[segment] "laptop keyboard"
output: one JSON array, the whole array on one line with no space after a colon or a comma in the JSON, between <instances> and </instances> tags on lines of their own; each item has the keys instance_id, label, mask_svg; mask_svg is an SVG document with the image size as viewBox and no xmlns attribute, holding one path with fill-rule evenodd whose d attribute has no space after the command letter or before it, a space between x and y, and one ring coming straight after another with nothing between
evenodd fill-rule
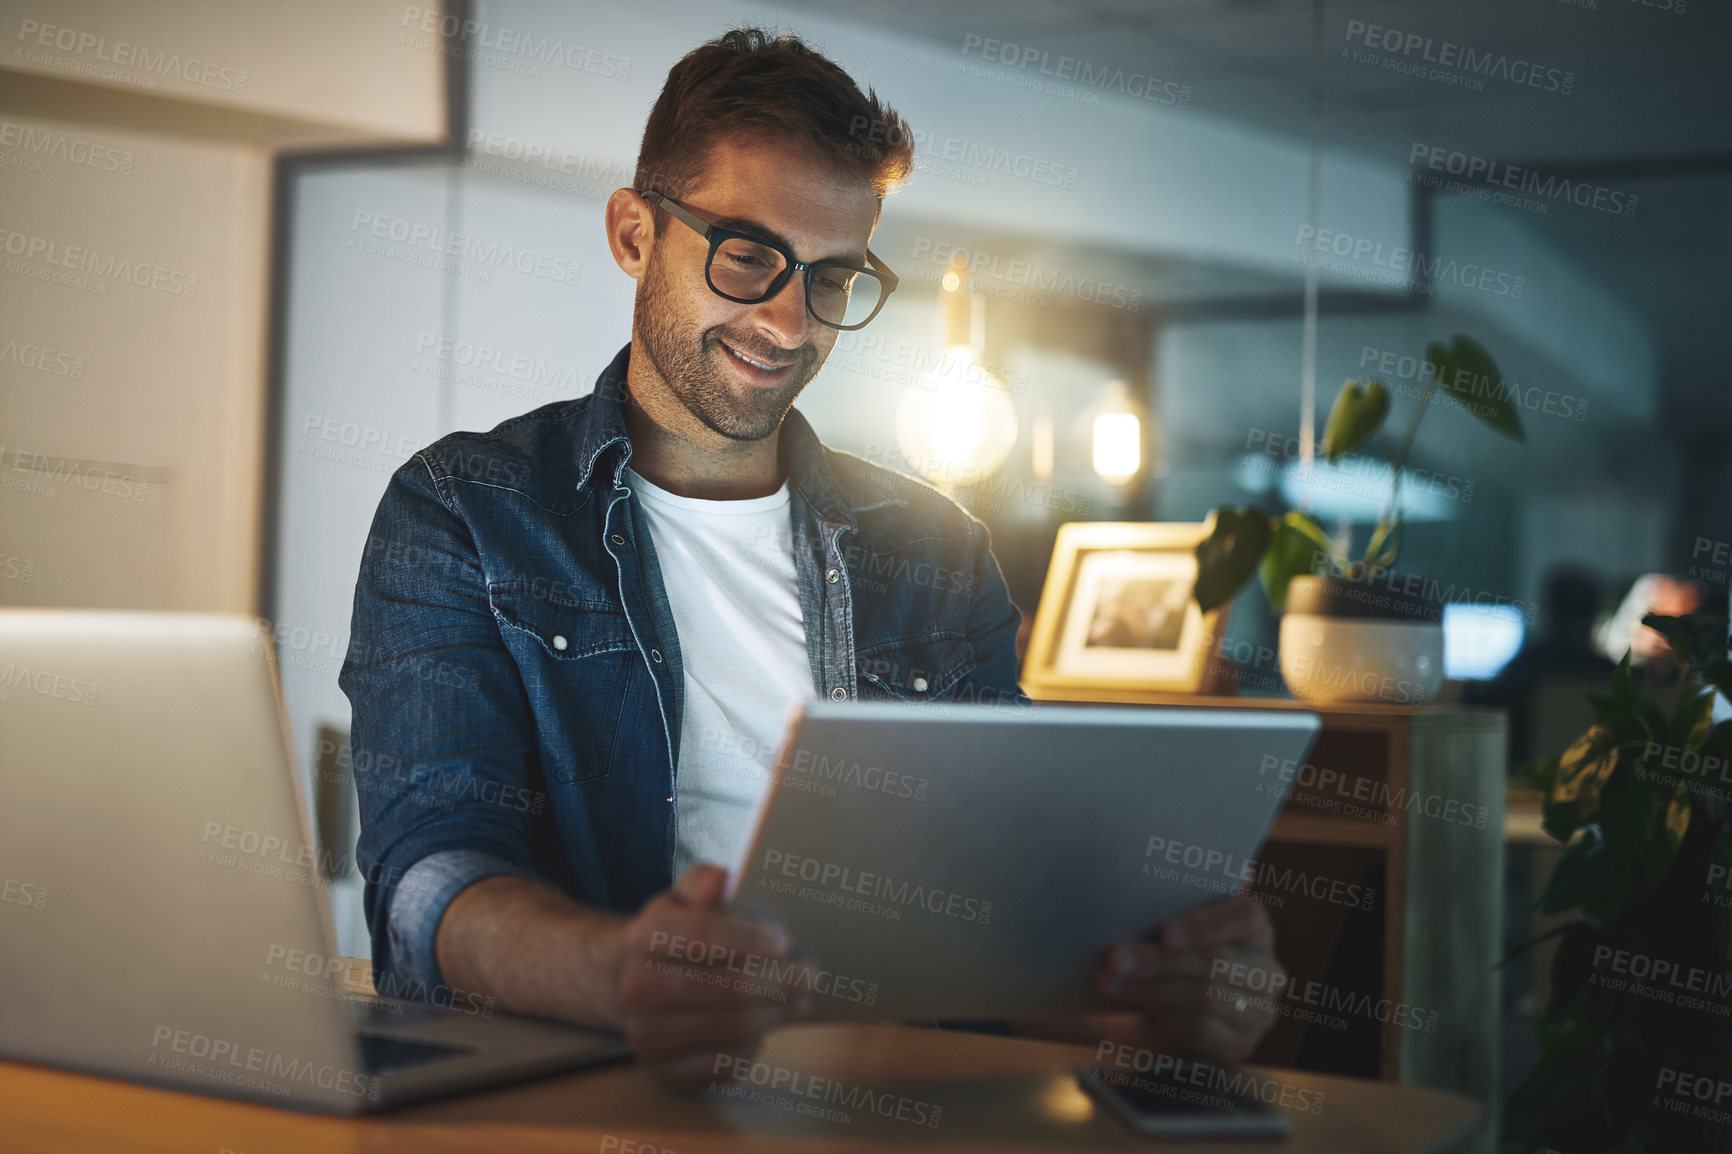
<instances>
[{"instance_id":1,"label":"laptop keyboard","mask_svg":"<svg viewBox=\"0 0 1732 1154\"><path fill-rule=\"evenodd\" d=\"M358 1036L364 1072L370 1075L387 1075L403 1069L474 1052L474 1047L456 1046L414 1041L384 1035L361 1032Z\"/></svg>"}]
</instances>

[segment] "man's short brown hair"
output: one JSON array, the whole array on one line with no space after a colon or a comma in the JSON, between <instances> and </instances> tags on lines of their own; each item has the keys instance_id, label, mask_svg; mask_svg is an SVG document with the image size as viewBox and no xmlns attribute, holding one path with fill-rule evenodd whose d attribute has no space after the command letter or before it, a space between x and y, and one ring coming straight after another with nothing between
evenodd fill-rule
<instances>
[{"instance_id":1,"label":"man's short brown hair","mask_svg":"<svg viewBox=\"0 0 1732 1154\"><path fill-rule=\"evenodd\" d=\"M758 28L741 28L692 50L673 66L646 123L634 176L637 189L659 191L676 199L701 180L714 144L734 135L755 135L804 147L842 175L868 183L879 198L903 184L913 168L913 144L908 124L869 89L865 94L839 66L791 34L773 36Z\"/></svg>"}]
</instances>

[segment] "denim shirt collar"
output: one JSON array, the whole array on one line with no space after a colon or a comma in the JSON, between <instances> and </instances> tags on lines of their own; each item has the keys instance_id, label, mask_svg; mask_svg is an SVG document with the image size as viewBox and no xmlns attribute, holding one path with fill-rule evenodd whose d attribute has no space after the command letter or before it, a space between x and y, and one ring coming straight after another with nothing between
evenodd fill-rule
<instances>
[{"instance_id":1,"label":"denim shirt collar","mask_svg":"<svg viewBox=\"0 0 1732 1154\"><path fill-rule=\"evenodd\" d=\"M906 505L901 499L880 495L854 497L840 483L830 463L829 454L802 413L791 407L780 428L780 451L787 466L790 486L798 491L821 520L858 529L855 514L889 506ZM598 378L591 399L579 421L575 450L579 468L577 487L581 490L590 485L604 454L618 447L611 457L611 479L615 488L623 485L623 472L633 452L620 407L626 396L631 345L625 345Z\"/></svg>"}]
</instances>

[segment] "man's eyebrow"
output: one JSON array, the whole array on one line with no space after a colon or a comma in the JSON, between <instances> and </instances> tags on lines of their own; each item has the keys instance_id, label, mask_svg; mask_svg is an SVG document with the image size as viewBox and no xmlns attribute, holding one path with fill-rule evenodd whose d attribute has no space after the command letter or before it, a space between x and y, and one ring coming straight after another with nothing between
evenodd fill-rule
<instances>
[{"instance_id":1,"label":"man's eyebrow","mask_svg":"<svg viewBox=\"0 0 1732 1154\"><path fill-rule=\"evenodd\" d=\"M784 236L760 222L750 218L727 216L715 216L712 223L721 227L751 234L777 243L791 252L796 252L796 246ZM864 253L844 253L813 258L812 263L822 260L834 260L864 266Z\"/></svg>"}]
</instances>

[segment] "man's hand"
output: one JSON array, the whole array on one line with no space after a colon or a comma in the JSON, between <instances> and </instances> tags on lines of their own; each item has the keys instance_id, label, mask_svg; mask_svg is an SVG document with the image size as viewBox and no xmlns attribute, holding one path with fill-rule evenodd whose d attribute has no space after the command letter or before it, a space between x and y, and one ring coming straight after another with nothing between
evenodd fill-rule
<instances>
[{"instance_id":1,"label":"man's hand","mask_svg":"<svg viewBox=\"0 0 1732 1154\"><path fill-rule=\"evenodd\" d=\"M1251 993L1245 975L1262 970L1254 980L1258 989L1281 988L1277 976L1285 973L1274 955L1274 932L1263 906L1249 897L1240 896L1195 910L1161 927L1148 942L1120 945L1108 950L1095 976L1096 988L1107 997L1129 1004L1136 1012L1101 1016L1093 1022L1096 1037L1184 1057L1234 1063L1248 1058L1274 1023L1275 1014L1267 998ZM1237 965L1241 984L1230 982Z\"/></svg>"},{"instance_id":2,"label":"man's hand","mask_svg":"<svg viewBox=\"0 0 1732 1154\"><path fill-rule=\"evenodd\" d=\"M806 1016L814 997L809 963L793 961L786 932L734 916L720 909L727 871L701 863L688 869L670 890L649 901L624 928L619 989L622 1028L642 1064L664 1085L692 1088L709 1083L720 1054L751 1057L768 1027Z\"/></svg>"}]
</instances>

